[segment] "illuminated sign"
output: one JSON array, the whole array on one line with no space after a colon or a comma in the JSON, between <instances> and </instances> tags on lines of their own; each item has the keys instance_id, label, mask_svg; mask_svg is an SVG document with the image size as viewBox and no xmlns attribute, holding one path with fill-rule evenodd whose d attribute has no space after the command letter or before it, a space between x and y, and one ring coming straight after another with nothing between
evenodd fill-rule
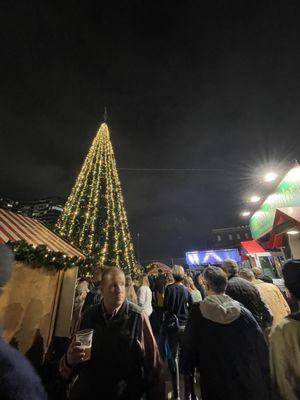
<instances>
[{"instance_id":1,"label":"illuminated sign","mask_svg":"<svg viewBox=\"0 0 300 400\"><path fill-rule=\"evenodd\" d=\"M200 251L186 252L186 258L187 264L191 266L206 265L211 264L213 265L220 264L226 259L232 259L238 262L242 260L237 249L223 249L221 250L212 250Z\"/></svg>"}]
</instances>

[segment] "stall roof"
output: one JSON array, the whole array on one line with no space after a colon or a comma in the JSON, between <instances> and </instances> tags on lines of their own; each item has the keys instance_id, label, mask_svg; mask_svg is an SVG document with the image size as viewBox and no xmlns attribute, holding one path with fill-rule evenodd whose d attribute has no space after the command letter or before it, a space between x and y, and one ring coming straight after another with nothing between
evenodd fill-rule
<instances>
[{"instance_id":1,"label":"stall roof","mask_svg":"<svg viewBox=\"0 0 300 400\"><path fill-rule=\"evenodd\" d=\"M289 220L292 220L299 224L300 220L300 207L283 207L276 209L275 219L274 221L273 228L274 228L284 223Z\"/></svg>"},{"instance_id":2,"label":"stall roof","mask_svg":"<svg viewBox=\"0 0 300 400\"><path fill-rule=\"evenodd\" d=\"M259 239L268 234L272 231L275 219L276 210L281 209L298 208L300 205L300 165L297 165L288 172L272 194L270 194L257 211L252 216L249 222L252 236L255 240Z\"/></svg>"},{"instance_id":3,"label":"stall roof","mask_svg":"<svg viewBox=\"0 0 300 400\"><path fill-rule=\"evenodd\" d=\"M35 246L40 245L46 245L49 250L61 252L70 257L76 256L82 258L86 258L81 252L64 240L54 233L44 225L35 219L23 216L23 215L14 213L6 210L0 209L0 243L7 243L8 241L15 242L13 241L25 240L26 242Z\"/></svg>"},{"instance_id":4,"label":"stall roof","mask_svg":"<svg viewBox=\"0 0 300 400\"><path fill-rule=\"evenodd\" d=\"M241 245L245 251L249 254L265 252L265 249L261 246L254 240L250 240L252 241L243 241L242 240Z\"/></svg>"},{"instance_id":5,"label":"stall roof","mask_svg":"<svg viewBox=\"0 0 300 400\"><path fill-rule=\"evenodd\" d=\"M266 249L272 249L282 247L283 243L283 237L285 232L292 228L296 225L300 223L300 207L282 207L276 209L274 221L269 241L264 244Z\"/></svg>"}]
</instances>

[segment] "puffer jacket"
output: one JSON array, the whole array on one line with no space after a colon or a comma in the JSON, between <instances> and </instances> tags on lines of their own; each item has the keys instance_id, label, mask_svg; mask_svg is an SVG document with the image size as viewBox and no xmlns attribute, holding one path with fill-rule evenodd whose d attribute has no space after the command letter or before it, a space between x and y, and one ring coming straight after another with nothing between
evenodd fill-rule
<instances>
[{"instance_id":1,"label":"puffer jacket","mask_svg":"<svg viewBox=\"0 0 300 400\"><path fill-rule=\"evenodd\" d=\"M251 283L244 279L236 275L233 275L228 278L228 283L226 291L226 294L235 300L239 302L252 313L252 314L261 328L265 329L272 326L273 318L272 314L270 310L266 304L262 299L260 294L256 287Z\"/></svg>"}]
</instances>

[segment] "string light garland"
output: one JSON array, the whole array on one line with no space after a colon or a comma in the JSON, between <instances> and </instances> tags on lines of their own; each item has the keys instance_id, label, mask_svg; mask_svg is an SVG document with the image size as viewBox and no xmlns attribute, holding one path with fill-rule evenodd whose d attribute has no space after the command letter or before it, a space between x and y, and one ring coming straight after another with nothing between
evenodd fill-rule
<instances>
[{"instance_id":1,"label":"string light garland","mask_svg":"<svg viewBox=\"0 0 300 400\"><path fill-rule=\"evenodd\" d=\"M80 249L85 254L94 258L100 264L120 267L127 273L136 272L136 262L123 199L120 180L118 175L114 153L107 124L102 123L93 142L62 213L55 227L58 233Z\"/></svg>"},{"instance_id":2,"label":"string light garland","mask_svg":"<svg viewBox=\"0 0 300 400\"><path fill-rule=\"evenodd\" d=\"M91 258L83 259L79 257L69 257L64 254L63 253L49 250L45 245L41 245L35 246L30 244L23 240L19 241L13 242L8 242L7 245L11 248L14 253L15 260L27 263L34 268L39 268L43 267L49 270L56 271L77 267L79 268L79 276L86 276L91 275L97 266L97 261Z\"/></svg>"}]
</instances>

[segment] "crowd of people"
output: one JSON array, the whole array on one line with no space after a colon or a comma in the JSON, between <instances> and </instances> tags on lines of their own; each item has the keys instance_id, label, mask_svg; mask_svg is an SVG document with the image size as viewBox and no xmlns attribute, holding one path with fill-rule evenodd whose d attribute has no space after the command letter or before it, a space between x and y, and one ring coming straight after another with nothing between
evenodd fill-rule
<instances>
[{"instance_id":1,"label":"crowd of people","mask_svg":"<svg viewBox=\"0 0 300 400\"><path fill-rule=\"evenodd\" d=\"M267 277L263 276L260 269L240 269L234 260L225 260L221 266L208 266L196 275L180 266L174 266L170 272L158 270L156 274L142 273L138 276L125 275L123 271L115 267L102 267L97 269L90 282L82 278L77 284L72 326L72 338L59 362L57 373L62 381L60 399L81 400L88 399L127 400L156 399L166 399L166 381L171 382L173 399L198 400L267 400L272 399L295 400L300 398L300 316L294 305L300 301L300 260L287 261L283 268L284 283L289 293L288 297ZM47 399L47 395L36 373L19 353L0 342L0 399L29 400ZM93 331L91 351L87 358L86 349L76 337L76 332L90 332ZM19 382L14 384L11 377ZM24 387L20 388L21 381Z\"/></svg>"},{"instance_id":2,"label":"crowd of people","mask_svg":"<svg viewBox=\"0 0 300 400\"><path fill-rule=\"evenodd\" d=\"M195 399L200 390L203 399L249 399L294 398L283 393L282 382L287 380L281 368L281 376L275 373L274 366L269 363L269 350L275 351L274 333L282 321L290 319L291 311L288 301L292 301L273 283L271 278L264 276L259 268L239 270L238 264L232 260L225 260L221 267L208 267L198 274L185 270L180 266L175 266L169 273L158 270L156 275L143 275L136 277L125 276L124 295L129 302L138 306L149 319L151 327L151 340L156 353L156 360L162 359L168 367L174 398ZM155 387L159 389L160 378L164 373L159 360L152 368L161 368L161 373L152 371L149 376L156 376ZM289 288L295 297L299 296L295 290ZM297 385L292 390L297 391ZM180 393L182 386L184 390Z\"/></svg>"}]
</instances>

